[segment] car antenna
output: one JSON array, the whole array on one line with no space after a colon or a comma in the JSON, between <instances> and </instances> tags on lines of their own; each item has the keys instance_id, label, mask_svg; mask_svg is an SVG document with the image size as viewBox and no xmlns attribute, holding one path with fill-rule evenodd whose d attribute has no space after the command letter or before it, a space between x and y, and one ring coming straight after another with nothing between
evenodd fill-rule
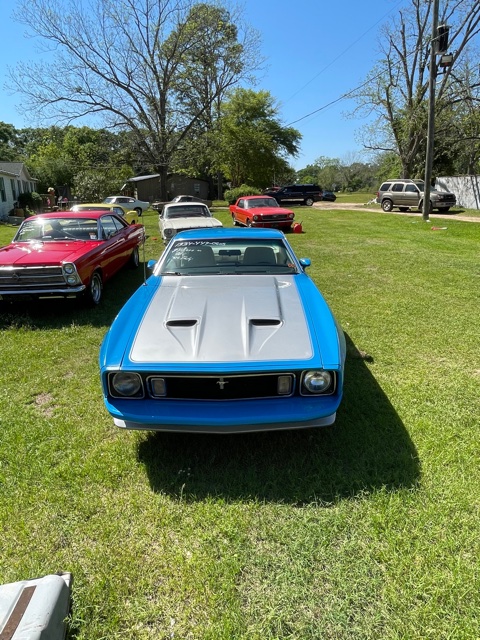
<instances>
[{"instance_id":1,"label":"car antenna","mask_svg":"<svg viewBox=\"0 0 480 640\"><path fill-rule=\"evenodd\" d=\"M143 214L142 216L142 222L141 222L143 229L143 241L142 245L143 261L143 285L146 285L147 274L146 273L146 252L145 248L146 240L146 233L145 226L143 220Z\"/></svg>"}]
</instances>

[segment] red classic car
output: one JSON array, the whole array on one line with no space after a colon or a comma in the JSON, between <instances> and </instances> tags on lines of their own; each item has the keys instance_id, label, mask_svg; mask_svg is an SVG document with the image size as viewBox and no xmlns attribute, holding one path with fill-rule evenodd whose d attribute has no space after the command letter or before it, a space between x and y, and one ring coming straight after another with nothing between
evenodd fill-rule
<instances>
[{"instance_id":1,"label":"red classic car","mask_svg":"<svg viewBox=\"0 0 480 640\"><path fill-rule=\"evenodd\" d=\"M0 248L0 300L14 300L84 296L89 303L95 305L100 302L104 283L128 262L133 267L139 266L139 246L144 242L145 236L143 225L130 224L113 213L104 211L86 211L82 212L59 212L33 216L24 221L10 244Z\"/></svg>"},{"instance_id":2,"label":"red classic car","mask_svg":"<svg viewBox=\"0 0 480 640\"><path fill-rule=\"evenodd\" d=\"M247 196L239 198L235 204L230 206L230 211L234 225L243 225L249 227L257 227L278 228L286 231L290 230L295 216L294 212L288 209L281 208L273 197L263 196Z\"/></svg>"}]
</instances>

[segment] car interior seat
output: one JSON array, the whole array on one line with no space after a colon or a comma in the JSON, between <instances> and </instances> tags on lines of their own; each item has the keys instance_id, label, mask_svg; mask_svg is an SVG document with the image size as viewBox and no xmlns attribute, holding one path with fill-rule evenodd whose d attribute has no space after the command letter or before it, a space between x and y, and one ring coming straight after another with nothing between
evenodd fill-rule
<instances>
[{"instance_id":1,"label":"car interior seat","mask_svg":"<svg viewBox=\"0 0 480 640\"><path fill-rule=\"evenodd\" d=\"M216 265L213 249L209 246L199 246L201 247L196 247L189 251L185 257L186 258L184 266L193 267L208 267Z\"/></svg>"},{"instance_id":2,"label":"car interior seat","mask_svg":"<svg viewBox=\"0 0 480 640\"><path fill-rule=\"evenodd\" d=\"M256 247L247 247L244 252L243 265L249 266L276 265L276 260L274 251L271 247L261 246Z\"/></svg>"}]
</instances>

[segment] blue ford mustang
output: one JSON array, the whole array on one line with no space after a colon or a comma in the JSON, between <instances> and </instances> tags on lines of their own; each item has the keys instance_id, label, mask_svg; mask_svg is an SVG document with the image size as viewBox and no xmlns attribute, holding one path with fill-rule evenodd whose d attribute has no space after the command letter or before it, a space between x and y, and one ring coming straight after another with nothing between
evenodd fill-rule
<instances>
[{"instance_id":1,"label":"blue ford mustang","mask_svg":"<svg viewBox=\"0 0 480 640\"><path fill-rule=\"evenodd\" d=\"M228 433L327 426L333 423L342 397L345 350L344 334L323 297L305 271L310 261L296 258L283 233L277 230L220 228L180 232L168 245L158 263L152 262L153 273L125 304L106 335L100 351L100 366L105 405L117 426L130 429L219 433Z\"/></svg>"}]
</instances>

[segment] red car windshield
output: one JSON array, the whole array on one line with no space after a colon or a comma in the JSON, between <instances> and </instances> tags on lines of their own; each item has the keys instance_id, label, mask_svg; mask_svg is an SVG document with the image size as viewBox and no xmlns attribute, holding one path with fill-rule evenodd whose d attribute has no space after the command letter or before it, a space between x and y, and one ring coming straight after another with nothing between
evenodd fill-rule
<instances>
[{"instance_id":1,"label":"red car windshield","mask_svg":"<svg viewBox=\"0 0 480 640\"><path fill-rule=\"evenodd\" d=\"M24 222L18 231L14 238L13 242L22 242L39 241L46 242L62 240L97 240L98 228L96 219L80 218L76 217L42 218L33 217Z\"/></svg>"},{"instance_id":2,"label":"red car windshield","mask_svg":"<svg viewBox=\"0 0 480 640\"><path fill-rule=\"evenodd\" d=\"M256 198L249 200L245 200L245 208L247 209L267 207L277 207L279 206L277 202L274 198Z\"/></svg>"}]
</instances>

